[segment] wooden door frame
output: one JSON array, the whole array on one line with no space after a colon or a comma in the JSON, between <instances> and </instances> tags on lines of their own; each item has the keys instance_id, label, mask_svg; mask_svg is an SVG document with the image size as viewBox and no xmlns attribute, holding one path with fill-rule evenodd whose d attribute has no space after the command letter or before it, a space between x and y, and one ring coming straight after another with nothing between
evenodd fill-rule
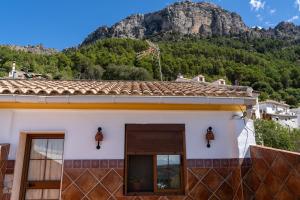
<instances>
[{"instance_id":1,"label":"wooden door frame","mask_svg":"<svg viewBox=\"0 0 300 200\"><path fill-rule=\"evenodd\" d=\"M25 150L24 153L23 163L20 188L19 199L19 200L23 200L25 199L26 191L26 181L27 183L29 165L30 157L31 145L32 139L63 139L65 138L65 134L63 132L61 133L50 133L44 132L46 133L30 133L26 134Z\"/></svg>"}]
</instances>

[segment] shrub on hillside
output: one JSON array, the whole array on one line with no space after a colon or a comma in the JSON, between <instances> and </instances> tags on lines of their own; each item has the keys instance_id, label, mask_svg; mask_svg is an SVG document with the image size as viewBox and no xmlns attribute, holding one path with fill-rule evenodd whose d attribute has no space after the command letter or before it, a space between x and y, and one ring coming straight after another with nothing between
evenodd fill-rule
<instances>
[{"instance_id":1,"label":"shrub on hillside","mask_svg":"<svg viewBox=\"0 0 300 200\"><path fill-rule=\"evenodd\" d=\"M300 152L300 130L298 129L294 129L283 126L278 123L274 121L260 120L256 120L255 123L256 141L258 145L262 145L275 148L292 151L296 151Z\"/></svg>"},{"instance_id":2,"label":"shrub on hillside","mask_svg":"<svg viewBox=\"0 0 300 200\"><path fill-rule=\"evenodd\" d=\"M142 68L127 66L120 66L112 65L107 67L105 72L103 76L105 80L150 80L152 79L150 74L149 73L146 69Z\"/></svg>"}]
</instances>

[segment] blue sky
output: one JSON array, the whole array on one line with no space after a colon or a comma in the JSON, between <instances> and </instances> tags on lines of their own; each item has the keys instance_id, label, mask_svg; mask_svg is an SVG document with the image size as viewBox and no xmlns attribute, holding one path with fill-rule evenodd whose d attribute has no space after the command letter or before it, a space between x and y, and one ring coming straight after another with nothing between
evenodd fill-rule
<instances>
[{"instance_id":1,"label":"blue sky","mask_svg":"<svg viewBox=\"0 0 300 200\"><path fill-rule=\"evenodd\" d=\"M129 15L136 13L145 13L162 9L176 0L0 0L0 44L9 44L26 45L31 44L35 45L40 43L47 47L61 49L77 45L91 32L101 25L111 25ZM241 15L247 26L258 26L267 27L276 25L279 21L291 21L296 24L300 24L300 0L210 0L230 11L234 11Z\"/></svg>"}]
</instances>

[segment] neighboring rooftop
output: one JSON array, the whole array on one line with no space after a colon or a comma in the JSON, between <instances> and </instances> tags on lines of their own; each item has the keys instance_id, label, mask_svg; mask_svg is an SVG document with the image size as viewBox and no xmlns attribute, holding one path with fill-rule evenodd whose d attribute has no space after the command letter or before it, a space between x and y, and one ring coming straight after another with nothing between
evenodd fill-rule
<instances>
[{"instance_id":1,"label":"neighboring rooftop","mask_svg":"<svg viewBox=\"0 0 300 200\"><path fill-rule=\"evenodd\" d=\"M7 79L0 79L0 94L33 95L48 96L71 95L119 95L142 96L201 96L224 97L253 97L252 88L244 86L237 86L219 85L203 82L170 82L148 81L88 81L82 80L66 81L44 80L29 80Z\"/></svg>"},{"instance_id":2,"label":"neighboring rooftop","mask_svg":"<svg viewBox=\"0 0 300 200\"><path fill-rule=\"evenodd\" d=\"M260 104L271 104L287 107L291 107L289 105L284 102L280 102L273 100L268 100L264 101L258 103Z\"/></svg>"},{"instance_id":3,"label":"neighboring rooftop","mask_svg":"<svg viewBox=\"0 0 300 200\"><path fill-rule=\"evenodd\" d=\"M300 114L300 107L292 109L291 110L291 111L297 113L295 114Z\"/></svg>"},{"instance_id":4,"label":"neighboring rooftop","mask_svg":"<svg viewBox=\"0 0 300 200\"><path fill-rule=\"evenodd\" d=\"M178 78L174 81L179 82L201 82L205 83L206 82L205 78L206 77L202 75L198 75L192 78L186 78L182 75L180 74L176 77ZM226 81L223 79L218 79L217 81L216 79L213 83L212 81L212 84L219 85L226 85Z\"/></svg>"}]
</instances>

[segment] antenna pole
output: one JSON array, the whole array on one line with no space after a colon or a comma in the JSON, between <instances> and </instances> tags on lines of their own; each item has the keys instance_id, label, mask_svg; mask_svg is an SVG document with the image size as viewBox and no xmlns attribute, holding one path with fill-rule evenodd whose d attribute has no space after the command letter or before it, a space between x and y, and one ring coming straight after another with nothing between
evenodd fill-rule
<instances>
[{"instance_id":1,"label":"antenna pole","mask_svg":"<svg viewBox=\"0 0 300 200\"><path fill-rule=\"evenodd\" d=\"M160 54L160 49L158 48L157 56L158 58L157 57L158 61L160 76L160 80L163 81L162 69L161 65Z\"/></svg>"},{"instance_id":2,"label":"antenna pole","mask_svg":"<svg viewBox=\"0 0 300 200\"><path fill-rule=\"evenodd\" d=\"M146 41L149 46L149 48L148 49L137 54L137 58L138 60L141 59L146 56L151 55L152 55L152 60L155 56L156 58L158 63L159 69L160 82L161 81L163 81L163 77L161 63L160 53L160 49L158 45L148 40L146 40Z\"/></svg>"}]
</instances>

